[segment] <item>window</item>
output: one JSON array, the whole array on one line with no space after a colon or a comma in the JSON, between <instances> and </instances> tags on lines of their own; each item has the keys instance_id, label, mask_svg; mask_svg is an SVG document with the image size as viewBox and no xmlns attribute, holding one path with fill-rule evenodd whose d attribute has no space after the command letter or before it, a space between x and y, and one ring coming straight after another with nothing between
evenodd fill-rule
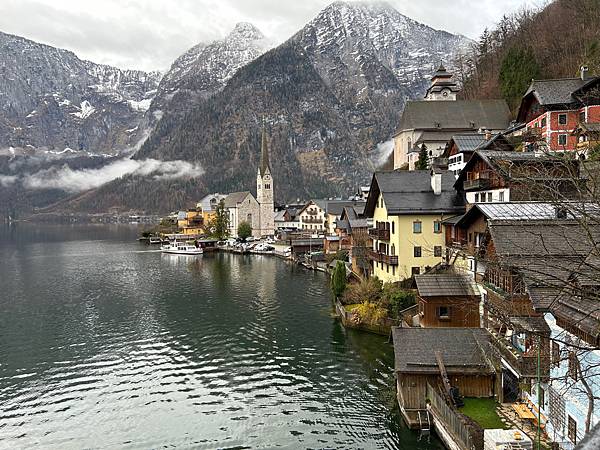
<instances>
[{"instance_id":1,"label":"window","mask_svg":"<svg viewBox=\"0 0 600 450\"><path fill-rule=\"evenodd\" d=\"M422 222L418 221L414 221L416 222L413 222L413 233L421 233L422 231Z\"/></svg>"},{"instance_id":2,"label":"window","mask_svg":"<svg viewBox=\"0 0 600 450\"><path fill-rule=\"evenodd\" d=\"M395 222L392 221L391 224L391 233L394 234L395 232Z\"/></svg>"},{"instance_id":3,"label":"window","mask_svg":"<svg viewBox=\"0 0 600 450\"><path fill-rule=\"evenodd\" d=\"M441 257L442 255L442 247L440 246L434 246L434 257Z\"/></svg>"},{"instance_id":4,"label":"window","mask_svg":"<svg viewBox=\"0 0 600 450\"><path fill-rule=\"evenodd\" d=\"M389 273L389 266L390 265L386 264L386 272Z\"/></svg>"},{"instance_id":5,"label":"window","mask_svg":"<svg viewBox=\"0 0 600 450\"><path fill-rule=\"evenodd\" d=\"M419 315L423 316L424 314L424 305L423 301L419 301L418 304L418 309Z\"/></svg>"},{"instance_id":6,"label":"window","mask_svg":"<svg viewBox=\"0 0 600 450\"><path fill-rule=\"evenodd\" d=\"M583 123L584 122L586 121L586 116L585 111L581 111L579 114L579 122Z\"/></svg>"},{"instance_id":7,"label":"window","mask_svg":"<svg viewBox=\"0 0 600 450\"><path fill-rule=\"evenodd\" d=\"M419 275L420 273L420 267L412 267L411 269L411 273L414 277L414 275Z\"/></svg>"},{"instance_id":8,"label":"window","mask_svg":"<svg viewBox=\"0 0 600 450\"><path fill-rule=\"evenodd\" d=\"M270 184L265 184L264 187L264 189L270 189Z\"/></svg>"},{"instance_id":9,"label":"window","mask_svg":"<svg viewBox=\"0 0 600 450\"><path fill-rule=\"evenodd\" d=\"M500 192L499 195L499 200L500 202L504 202L504 192Z\"/></svg>"},{"instance_id":10,"label":"window","mask_svg":"<svg viewBox=\"0 0 600 450\"><path fill-rule=\"evenodd\" d=\"M492 202L492 194L491 192L487 194L487 200L488 202Z\"/></svg>"},{"instance_id":11,"label":"window","mask_svg":"<svg viewBox=\"0 0 600 450\"><path fill-rule=\"evenodd\" d=\"M560 364L560 347L558 343L554 341L552 341L552 362L555 367L558 367Z\"/></svg>"},{"instance_id":12,"label":"window","mask_svg":"<svg viewBox=\"0 0 600 450\"><path fill-rule=\"evenodd\" d=\"M479 202L479 193L476 193L475 196L475 203Z\"/></svg>"},{"instance_id":13,"label":"window","mask_svg":"<svg viewBox=\"0 0 600 450\"><path fill-rule=\"evenodd\" d=\"M414 249L414 257L421 257L422 251L421 247L419 246L415 246Z\"/></svg>"},{"instance_id":14,"label":"window","mask_svg":"<svg viewBox=\"0 0 600 450\"><path fill-rule=\"evenodd\" d=\"M392 275L395 276L395 266L392 266Z\"/></svg>"},{"instance_id":15,"label":"window","mask_svg":"<svg viewBox=\"0 0 600 450\"><path fill-rule=\"evenodd\" d=\"M539 399L539 403L540 407L542 410L546 408L544 408L545 402L545 393L544 389L540 386L538 386L539 392L538 391Z\"/></svg>"},{"instance_id":16,"label":"window","mask_svg":"<svg viewBox=\"0 0 600 450\"><path fill-rule=\"evenodd\" d=\"M450 318L450 307L446 306L441 306L437 308L437 313L438 319L443 320L449 320Z\"/></svg>"},{"instance_id":17,"label":"window","mask_svg":"<svg viewBox=\"0 0 600 450\"><path fill-rule=\"evenodd\" d=\"M566 125L567 123L567 114L559 114L558 117L558 124L561 125Z\"/></svg>"},{"instance_id":18,"label":"window","mask_svg":"<svg viewBox=\"0 0 600 450\"><path fill-rule=\"evenodd\" d=\"M544 119L543 117L541 121L541 125L542 129L544 127L546 127L547 121L545 116Z\"/></svg>"},{"instance_id":19,"label":"window","mask_svg":"<svg viewBox=\"0 0 600 450\"><path fill-rule=\"evenodd\" d=\"M563 146L567 144L567 135L565 134L561 134L559 135L558 136L558 144Z\"/></svg>"},{"instance_id":20,"label":"window","mask_svg":"<svg viewBox=\"0 0 600 450\"><path fill-rule=\"evenodd\" d=\"M578 364L577 357L575 353L576 352L571 351L570 353L569 351L568 362L568 376L572 378L575 381L579 380L578 379Z\"/></svg>"},{"instance_id":21,"label":"window","mask_svg":"<svg viewBox=\"0 0 600 450\"><path fill-rule=\"evenodd\" d=\"M438 234L442 232L442 230L441 221L436 221L438 220L434 221L434 233L438 233Z\"/></svg>"},{"instance_id":22,"label":"window","mask_svg":"<svg viewBox=\"0 0 600 450\"><path fill-rule=\"evenodd\" d=\"M569 415L568 418L568 436L569 440L571 440L573 444L577 444L577 424L575 420Z\"/></svg>"},{"instance_id":23,"label":"window","mask_svg":"<svg viewBox=\"0 0 600 450\"><path fill-rule=\"evenodd\" d=\"M470 233L468 233L468 241L469 243L473 241L472 240L473 235L470 231Z\"/></svg>"}]
</instances>

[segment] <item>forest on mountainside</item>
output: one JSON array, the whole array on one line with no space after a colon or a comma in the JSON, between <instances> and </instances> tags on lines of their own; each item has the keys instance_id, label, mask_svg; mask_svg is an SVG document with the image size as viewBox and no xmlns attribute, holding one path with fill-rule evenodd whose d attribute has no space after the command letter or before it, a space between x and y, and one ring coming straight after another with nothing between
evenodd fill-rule
<instances>
[{"instance_id":1,"label":"forest on mountainside","mask_svg":"<svg viewBox=\"0 0 600 450\"><path fill-rule=\"evenodd\" d=\"M482 98L505 98L513 112L518 108L522 96L528 88L532 78L547 79L579 76L580 65L588 65L590 75L600 75L600 0L556 0L539 9L522 9L512 14L503 16L493 30L486 29L468 56L459 56L455 62L458 78L464 86L462 96L467 99Z\"/></svg>"}]
</instances>

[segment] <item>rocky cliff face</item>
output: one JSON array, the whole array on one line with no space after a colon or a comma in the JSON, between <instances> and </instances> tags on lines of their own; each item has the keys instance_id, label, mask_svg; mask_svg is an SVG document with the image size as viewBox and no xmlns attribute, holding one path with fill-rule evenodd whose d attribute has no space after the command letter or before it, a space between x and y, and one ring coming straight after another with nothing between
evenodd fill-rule
<instances>
[{"instance_id":1,"label":"rocky cliff face","mask_svg":"<svg viewBox=\"0 0 600 450\"><path fill-rule=\"evenodd\" d=\"M203 180L210 191L228 191L250 188L253 184L259 151L258 131L261 118L265 117L269 127L277 199L281 201L310 196L342 194L367 181L373 167L368 157L379 141L388 140L394 131L406 99L422 96L435 66L442 60L447 61L468 43L466 38L435 30L407 18L385 3L336 2L328 7L288 41L239 70L222 91L200 104L182 120L159 123L153 134L137 154L136 158L189 159L200 162L207 170Z\"/></svg>"},{"instance_id":2,"label":"rocky cliff face","mask_svg":"<svg viewBox=\"0 0 600 450\"><path fill-rule=\"evenodd\" d=\"M12 147L18 152L82 152L113 155L127 149L134 149L140 138L137 128L156 93L160 74L129 70L123 70L82 60L72 52L37 43L17 36L0 33L0 148Z\"/></svg>"}]
</instances>

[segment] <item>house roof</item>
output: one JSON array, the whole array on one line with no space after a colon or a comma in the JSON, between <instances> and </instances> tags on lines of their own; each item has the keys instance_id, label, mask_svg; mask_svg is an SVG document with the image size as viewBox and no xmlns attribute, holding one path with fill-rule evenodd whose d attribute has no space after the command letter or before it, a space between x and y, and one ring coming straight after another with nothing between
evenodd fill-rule
<instances>
[{"instance_id":1,"label":"house roof","mask_svg":"<svg viewBox=\"0 0 600 450\"><path fill-rule=\"evenodd\" d=\"M483 128L498 130L504 130L510 122L510 111L507 104L504 100L467 100L445 101L428 101L410 101L406 103L399 126L399 131L413 129L448 129L465 130Z\"/></svg>"},{"instance_id":2,"label":"house roof","mask_svg":"<svg viewBox=\"0 0 600 450\"><path fill-rule=\"evenodd\" d=\"M253 195L248 191L244 191L240 192L237 192L231 193L225 197L224 202L225 207L229 208L234 207L238 204L244 201L245 199L248 195Z\"/></svg>"},{"instance_id":3,"label":"house roof","mask_svg":"<svg viewBox=\"0 0 600 450\"><path fill-rule=\"evenodd\" d=\"M415 276L415 280L420 297L425 297L447 296L476 297L480 295L477 285L470 279L459 274L445 273L437 274L426 274Z\"/></svg>"},{"instance_id":4,"label":"house roof","mask_svg":"<svg viewBox=\"0 0 600 450\"><path fill-rule=\"evenodd\" d=\"M379 194L383 195L385 205L389 215L416 214L455 214L464 212L464 200L453 187L454 175L448 171L443 171L441 182L442 191L440 195L435 195L431 187L431 176L429 171L392 171L390 172L376 172L373 177L365 211L365 216L372 217Z\"/></svg>"},{"instance_id":5,"label":"house roof","mask_svg":"<svg viewBox=\"0 0 600 450\"><path fill-rule=\"evenodd\" d=\"M435 352L440 351L447 372L454 375L465 374L494 374L494 368L488 360L486 354L490 339L487 330L479 328L447 328L393 327L392 332L395 356L395 372L423 374L440 374Z\"/></svg>"},{"instance_id":6,"label":"house roof","mask_svg":"<svg viewBox=\"0 0 600 450\"><path fill-rule=\"evenodd\" d=\"M456 145L459 152L471 152L476 150L479 146L481 144L486 141L485 134L477 133L467 133L463 134L454 134L451 139Z\"/></svg>"},{"instance_id":7,"label":"house roof","mask_svg":"<svg viewBox=\"0 0 600 450\"><path fill-rule=\"evenodd\" d=\"M541 105L571 104L574 100L572 94L587 83L579 77L577 78L552 79L542 80L533 80L525 94L524 98L532 93Z\"/></svg>"}]
</instances>

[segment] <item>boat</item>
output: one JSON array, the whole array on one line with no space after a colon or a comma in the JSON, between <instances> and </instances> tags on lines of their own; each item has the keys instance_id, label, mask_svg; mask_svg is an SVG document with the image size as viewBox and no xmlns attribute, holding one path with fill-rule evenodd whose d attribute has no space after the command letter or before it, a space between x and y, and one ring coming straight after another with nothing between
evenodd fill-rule
<instances>
[{"instance_id":1,"label":"boat","mask_svg":"<svg viewBox=\"0 0 600 450\"><path fill-rule=\"evenodd\" d=\"M161 252L164 253L186 255L199 255L203 253L203 249L198 245L193 244L195 243L183 242L172 242L168 244L161 246Z\"/></svg>"}]
</instances>

